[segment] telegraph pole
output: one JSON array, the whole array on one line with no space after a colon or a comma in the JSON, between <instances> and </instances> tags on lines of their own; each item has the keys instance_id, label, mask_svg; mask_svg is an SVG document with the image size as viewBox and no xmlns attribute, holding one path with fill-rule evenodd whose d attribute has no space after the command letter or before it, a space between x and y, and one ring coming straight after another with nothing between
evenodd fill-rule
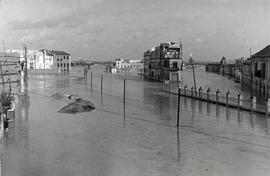
<instances>
[{"instance_id":1,"label":"telegraph pole","mask_svg":"<svg viewBox=\"0 0 270 176\"><path fill-rule=\"evenodd\" d=\"M251 69L251 96L253 96L253 69L252 62L251 51L251 47L250 50L250 57L251 65L250 63Z\"/></svg>"},{"instance_id":2,"label":"telegraph pole","mask_svg":"<svg viewBox=\"0 0 270 176\"><path fill-rule=\"evenodd\" d=\"M194 61L192 57L192 52L190 56L190 61L192 66L193 74L193 78L195 91L195 95L197 95L196 83L195 72L194 65Z\"/></svg>"}]
</instances>

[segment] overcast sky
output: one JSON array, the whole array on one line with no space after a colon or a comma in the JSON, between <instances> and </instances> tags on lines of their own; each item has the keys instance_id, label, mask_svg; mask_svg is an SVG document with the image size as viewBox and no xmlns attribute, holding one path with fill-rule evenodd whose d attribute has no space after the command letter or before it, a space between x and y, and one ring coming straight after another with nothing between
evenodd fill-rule
<instances>
[{"instance_id":1,"label":"overcast sky","mask_svg":"<svg viewBox=\"0 0 270 176\"><path fill-rule=\"evenodd\" d=\"M160 42L171 41L179 42L179 38L181 37L184 49L184 60L187 60L191 52L196 60L212 60L219 59L223 56L232 59L242 56L248 56L250 47L254 53L270 43L270 0L0 0L0 40L4 40L7 48L22 48L23 43L27 44L28 49L46 49L64 50L70 53L73 58L82 58L92 60L112 60L118 57L124 57L130 59L139 59L143 57L144 52Z\"/></svg>"}]
</instances>

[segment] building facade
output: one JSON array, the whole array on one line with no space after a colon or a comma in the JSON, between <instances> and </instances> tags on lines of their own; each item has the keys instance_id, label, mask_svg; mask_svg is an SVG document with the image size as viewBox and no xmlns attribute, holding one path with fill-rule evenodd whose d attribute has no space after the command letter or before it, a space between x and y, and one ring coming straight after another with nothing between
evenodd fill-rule
<instances>
[{"instance_id":1,"label":"building facade","mask_svg":"<svg viewBox=\"0 0 270 176\"><path fill-rule=\"evenodd\" d=\"M270 45L266 46L266 47L255 54L251 56L251 71L252 73L251 80L253 88L254 89L259 91L263 93L267 93L267 96L270 92Z\"/></svg>"},{"instance_id":2,"label":"building facade","mask_svg":"<svg viewBox=\"0 0 270 176\"><path fill-rule=\"evenodd\" d=\"M122 58L118 58L120 59L115 59L115 64L117 69L126 69L130 68L130 64L129 60L124 59Z\"/></svg>"},{"instance_id":3,"label":"building facade","mask_svg":"<svg viewBox=\"0 0 270 176\"><path fill-rule=\"evenodd\" d=\"M64 51L46 50L48 49L36 50L27 50L26 55L24 50L18 50L10 49L12 50L8 50L12 53L18 53L20 58L21 59L19 59L21 63L27 63L27 69L42 69L46 70L47 69L51 70L53 69L58 71L59 72L68 72L70 69L70 61L71 63L70 55ZM25 58L25 54L26 56L27 60Z\"/></svg>"},{"instance_id":4,"label":"building facade","mask_svg":"<svg viewBox=\"0 0 270 176\"><path fill-rule=\"evenodd\" d=\"M144 58L143 62L144 66L144 76L158 81L167 81L165 80L173 81L177 81L177 82L181 80L181 73L183 66L182 54L183 52L181 43L177 44L173 42L168 42L166 43L162 43L159 45L149 50L144 53Z\"/></svg>"},{"instance_id":5,"label":"building facade","mask_svg":"<svg viewBox=\"0 0 270 176\"><path fill-rule=\"evenodd\" d=\"M132 69L142 69L143 67L143 60L129 60L131 70Z\"/></svg>"},{"instance_id":6,"label":"building facade","mask_svg":"<svg viewBox=\"0 0 270 176\"><path fill-rule=\"evenodd\" d=\"M54 66L58 71L59 72L69 72L70 70L71 65L70 67L71 60L70 55L70 54L64 51L57 51L51 50L53 51L49 51L53 54L54 60Z\"/></svg>"}]
</instances>

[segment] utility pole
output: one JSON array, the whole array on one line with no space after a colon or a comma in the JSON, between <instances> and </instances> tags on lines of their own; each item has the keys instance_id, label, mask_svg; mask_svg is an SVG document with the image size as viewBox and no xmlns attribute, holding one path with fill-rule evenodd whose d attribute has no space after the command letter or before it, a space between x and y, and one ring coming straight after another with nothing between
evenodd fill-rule
<instances>
[{"instance_id":1,"label":"utility pole","mask_svg":"<svg viewBox=\"0 0 270 176\"><path fill-rule=\"evenodd\" d=\"M192 52L190 56L190 61L192 66L193 74L193 78L195 91L195 95L197 95L196 83L195 72L194 65L194 61L192 57Z\"/></svg>"},{"instance_id":2,"label":"utility pole","mask_svg":"<svg viewBox=\"0 0 270 176\"><path fill-rule=\"evenodd\" d=\"M251 54L251 47L250 50L250 57L251 65L250 63L251 67L250 70L251 68L251 95L253 98L253 69L252 62L253 64Z\"/></svg>"}]
</instances>

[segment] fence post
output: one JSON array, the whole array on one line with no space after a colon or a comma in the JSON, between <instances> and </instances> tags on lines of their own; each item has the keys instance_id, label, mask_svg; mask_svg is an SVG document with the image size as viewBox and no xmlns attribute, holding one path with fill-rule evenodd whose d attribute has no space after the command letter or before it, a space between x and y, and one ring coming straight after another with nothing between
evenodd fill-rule
<instances>
[{"instance_id":1,"label":"fence post","mask_svg":"<svg viewBox=\"0 0 270 176\"><path fill-rule=\"evenodd\" d=\"M187 87L188 89L187 83L184 87L184 95L186 95Z\"/></svg>"},{"instance_id":2,"label":"fence post","mask_svg":"<svg viewBox=\"0 0 270 176\"><path fill-rule=\"evenodd\" d=\"M193 91L194 89L192 85L191 90L191 95L189 96L193 97Z\"/></svg>"},{"instance_id":3,"label":"fence post","mask_svg":"<svg viewBox=\"0 0 270 176\"><path fill-rule=\"evenodd\" d=\"M242 98L243 98L241 94L239 92L238 97L238 109L239 111L241 104L242 106Z\"/></svg>"},{"instance_id":4,"label":"fence post","mask_svg":"<svg viewBox=\"0 0 270 176\"><path fill-rule=\"evenodd\" d=\"M207 101L209 101L209 97L210 99L209 94L211 91L209 87L207 90Z\"/></svg>"},{"instance_id":5,"label":"fence post","mask_svg":"<svg viewBox=\"0 0 270 176\"><path fill-rule=\"evenodd\" d=\"M218 89L217 88L216 95L216 103L218 103L220 90Z\"/></svg>"},{"instance_id":6,"label":"fence post","mask_svg":"<svg viewBox=\"0 0 270 176\"><path fill-rule=\"evenodd\" d=\"M229 89L226 93L226 106L228 106L228 101L230 92Z\"/></svg>"},{"instance_id":7,"label":"fence post","mask_svg":"<svg viewBox=\"0 0 270 176\"><path fill-rule=\"evenodd\" d=\"M179 84L178 91L178 106L177 119L177 129L179 127L180 119L179 120L180 116L179 118L180 114L180 97L181 91L181 87Z\"/></svg>"},{"instance_id":8,"label":"fence post","mask_svg":"<svg viewBox=\"0 0 270 176\"><path fill-rule=\"evenodd\" d=\"M202 88L201 86L199 89L199 98L201 98L201 94L203 89Z\"/></svg>"},{"instance_id":9,"label":"fence post","mask_svg":"<svg viewBox=\"0 0 270 176\"><path fill-rule=\"evenodd\" d=\"M266 115L268 115L270 111L270 98L267 99L266 110Z\"/></svg>"},{"instance_id":10,"label":"fence post","mask_svg":"<svg viewBox=\"0 0 270 176\"><path fill-rule=\"evenodd\" d=\"M256 107L256 98L257 97L253 96L251 98L251 112L253 112L253 111Z\"/></svg>"}]
</instances>

